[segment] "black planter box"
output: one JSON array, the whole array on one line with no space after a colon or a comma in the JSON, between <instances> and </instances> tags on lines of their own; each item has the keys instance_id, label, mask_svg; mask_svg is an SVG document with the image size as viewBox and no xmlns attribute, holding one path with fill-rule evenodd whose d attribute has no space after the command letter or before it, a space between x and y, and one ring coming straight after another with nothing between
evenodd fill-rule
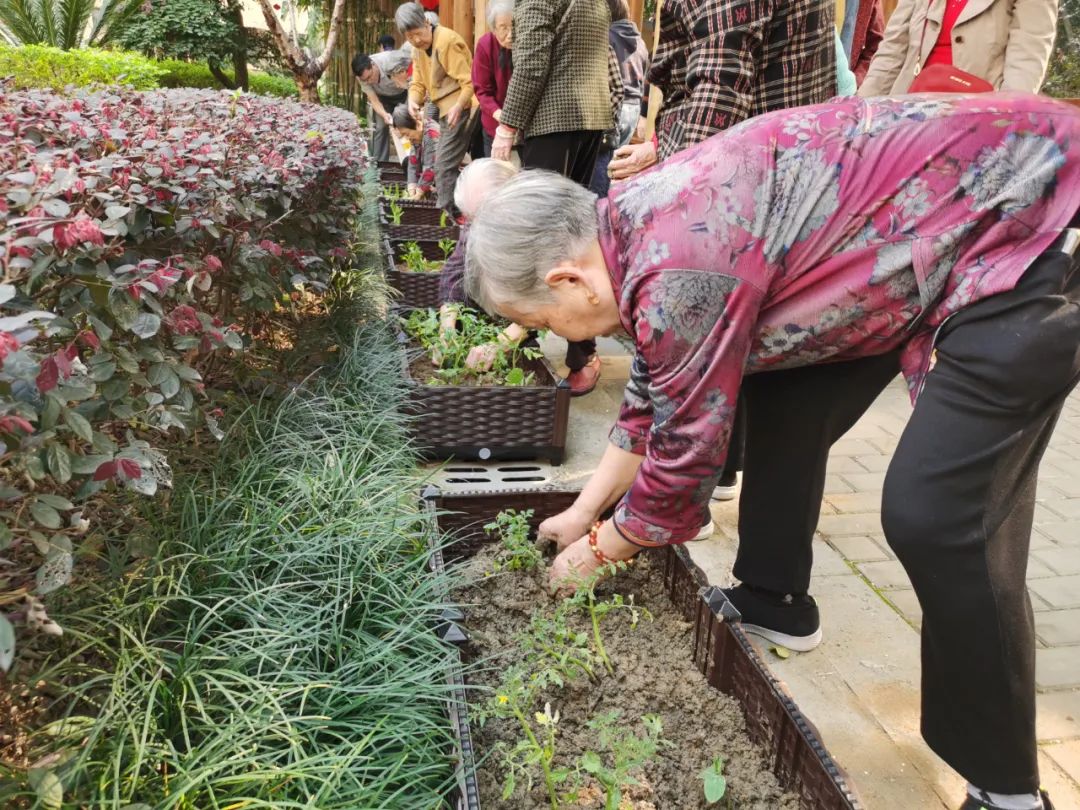
<instances>
[{"instance_id":1,"label":"black planter box","mask_svg":"<svg viewBox=\"0 0 1080 810\"><path fill-rule=\"evenodd\" d=\"M380 219L384 227L393 225L390 204L397 204L401 210L401 225L418 225L442 227L443 219L443 211L437 207L433 201L423 200L408 200L404 199L392 200L383 196L380 200ZM447 216L445 220L452 224L452 220Z\"/></svg>"},{"instance_id":2,"label":"black planter box","mask_svg":"<svg viewBox=\"0 0 1080 810\"><path fill-rule=\"evenodd\" d=\"M750 737L764 749L771 770L785 789L798 795L802 810L859 810L863 808L846 775L828 753L817 732L757 654L741 627L741 616L718 588L713 588L682 546L645 550L661 558L668 593L674 605L694 627L694 661L711 686L737 699L743 708ZM504 509L533 510L532 527L570 507L579 492L556 489L445 493L430 485L423 493L424 501L441 534L453 537L455 542L446 548L445 557L453 560L467 557L488 540L482 527ZM455 699L461 698L452 715L458 735L460 793L452 798L454 808L480 810L475 771L476 758L469 726L465 678L455 684ZM440 629L446 640L465 639L464 631L451 620ZM435 567L445 565L443 552L436 551ZM457 673L462 675L461 656L457 654Z\"/></svg>"}]
</instances>

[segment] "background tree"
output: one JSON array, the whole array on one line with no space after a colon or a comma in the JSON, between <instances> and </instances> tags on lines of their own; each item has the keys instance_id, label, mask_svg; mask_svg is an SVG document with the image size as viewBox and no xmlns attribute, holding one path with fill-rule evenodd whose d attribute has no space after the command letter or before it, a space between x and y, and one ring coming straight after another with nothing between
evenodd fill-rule
<instances>
[{"instance_id":1,"label":"background tree","mask_svg":"<svg viewBox=\"0 0 1080 810\"><path fill-rule=\"evenodd\" d=\"M1080 0L1061 0L1059 7L1058 29L1056 47L1051 59L1043 92L1054 96L1068 98L1080 98Z\"/></svg>"},{"instance_id":2,"label":"background tree","mask_svg":"<svg viewBox=\"0 0 1080 810\"><path fill-rule=\"evenodd\" d=\"M189 61L206 61L212 73L221 85L229 89L248 89L248 74L247 33L242 23L242 8L238 0L146 0L139 12L124 28L116 42L127 49L140 51L158 59L168 58ZM232 62L234 74L231 79L223 70L223 65Z\"/></svg>"},{"instance_id":3,"label":"background tree","mask_svg":"<svg viewBox=\"0 0 1080 810\"><path fill-rule=\"evenodd\" d=\"M17 44L36 44L52 46L67 50L90 46L101 46L114 41L124 28L139 12L142 0L103 0L95 15L96 0L0 0L0 24Z\"/></svg>"},{"instance_id":4,"label":"background tree","mask_svg":"<svg viewBox=\"0 0 1080 810\"><path fill-rule=\"evenodd\" d=\"M279 57L292 76L299 90L301 102L320 103L318 82L332 59L340 32L345 9L345 0L335 0L326 28L326 40L319 56L307 53L285 29L271 0L258 0Z\"/></svg>"}]
</instances>

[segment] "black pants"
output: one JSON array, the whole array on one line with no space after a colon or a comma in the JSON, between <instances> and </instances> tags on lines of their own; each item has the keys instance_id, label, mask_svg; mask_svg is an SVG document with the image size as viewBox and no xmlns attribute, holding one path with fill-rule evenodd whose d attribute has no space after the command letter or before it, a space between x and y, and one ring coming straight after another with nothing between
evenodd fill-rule
<instances>
[{"instance_id":1,"label":"black pants","mask_svg":"<svg viewBox=\"0 0 1080 810\"><path fill-rule=\"evenodd\" d=\"M372 149L375 159L379 161L388 161L390 157L390 140L389 127L383 118L372 113L374 127ZM408 94L404 92L395 96L386 96L378 95L379 100L386 112L392 115L397 105L406 102Z\"/></svg>"},{"instance_id":2,"label":"black pants","mask_svg":"<svg viewBox=\"0 0 1080 810\"><path fill-rule=\"evenodd\" d=\"M1025 582L1038 466L1064 401L1080 377L1080 271L1066 255L1049 251L1035 261L1013 291L983 300L958 313L940 329L935 361L886 475L881 517L887 540L908 573L922 608L922 733L929 745L965 779L985 790L1002 793L1033 793L1038 786L1035 722L1035 648L1033 620ZM744 533L744 525L768 526L768 517L748 515L767 504L760 491L748 492L750 482L759 487L766 450L761 441L797 431L816 437L817 457L801 446L793 457L808 474L803 493L816 488L830 444L873 400L895 368L895 357L884 357L848 364L758 375L746 382L782 394L782 375L793 375L784 393L788 416L768 431L750 429L740 517L741 544L736 573L743 581L784 592L802 591L809 580L811 535L768 536ZM772 471L780 476L780 493L790 479L792 455L772 449ZM752 397L747 420L760 428L767 402ZM775 491L767 506L775 512L780 504ZM817 385L808 382L819 372Z\"/></svg>"},{"instance_id":3,"label":"black pants","mask_svg":"<svg viewBox=\"0 0 1080 810\"><path fill-rule=\"evenodd\" d=\"M589 188L602 137L604 131L575 131L554 133L525 139L522 149L522 164L524 169L545 169L559 173L573 180L584 187ZM566 358L567 366L571 372L579 370L585 366L596 351L595 340L569 342Z\"/></svg>"}]
</instances>

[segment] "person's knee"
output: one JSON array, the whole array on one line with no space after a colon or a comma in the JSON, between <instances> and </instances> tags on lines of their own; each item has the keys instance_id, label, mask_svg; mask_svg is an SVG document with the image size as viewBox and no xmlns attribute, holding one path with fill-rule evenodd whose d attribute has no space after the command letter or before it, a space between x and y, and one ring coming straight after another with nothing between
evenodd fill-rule
<instances>
[{"instance_id":1,"label":"person's knee","mask_svg":"<svg viewBox=\"0 0 1080 810\"><path fill-rule=\"evenodd\" d=\"M889 545L900 560L917 556L929 549L936 535L935 526L937 520L933 504L935 499L928 486L915 472L894 467L887 473L882 494L881 521L884 534Z\"/></svg>"}]
</instances>

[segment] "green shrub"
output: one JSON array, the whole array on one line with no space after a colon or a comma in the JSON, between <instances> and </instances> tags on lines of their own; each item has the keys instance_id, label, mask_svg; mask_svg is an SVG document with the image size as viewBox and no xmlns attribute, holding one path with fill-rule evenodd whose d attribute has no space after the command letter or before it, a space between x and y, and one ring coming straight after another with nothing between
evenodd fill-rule
<instances>
[{"instance_id":1,"label":"green shrub","mask_svg":"<svg viewBox=\"0 0 1080 810\"><path fill-rule=\"evenodd\" d=\"M172 88L177 87L221 89L220 84L205 63L193 63L176 60L164 60L158 63L165 72L159 80L160 86ZM290 79L252 71L249 77L249 91L258 94L291 98L297 96L297 89L294 82ZM225 75L231 80L233 76L232 71L225 70Z\"/></svg>"},{"instance_id":2,"label":"green shrub","mask_svg":"<svg viewBox=\"0 0 1080 810\"><path fill-rule=\"evenodd\" d=\"M13 89L35 89L48 88L60 91L69 86L83 87L94 84L122 85L137 89L152 89L158 86L158 79L165 71L154 62L138 53L109 51L91 48L67 51L52 47L33 45L14 47L0 45L0 77L10 77L14 84Z\"/></svg>"}]
</instances>

